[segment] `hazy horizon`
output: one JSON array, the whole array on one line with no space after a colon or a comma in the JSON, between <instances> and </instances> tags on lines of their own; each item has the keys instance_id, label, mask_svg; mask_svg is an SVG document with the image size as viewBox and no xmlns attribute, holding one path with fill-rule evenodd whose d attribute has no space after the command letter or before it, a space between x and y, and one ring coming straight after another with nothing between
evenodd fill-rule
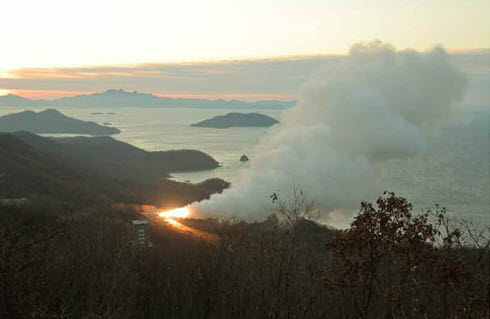
<instances>
[{"instance_id":1,"label":"hazy horizon","mask_svg":"<svg viewBox=\"0 0 490 319\"><path fill-rule=\"evenodd\" d=\"M301 85L316 68L332 66L347 57L346 53L334 55L313 55L254 59L228 60L209 62L175 63L151 63L117 66L72 67L46 68L28 68L11 70L0 78L0 96L11 94L34 99L53 99L84 94L100 93L110 89L122 89L126 91L154 94L159 97L210 99L233 99L249 101L264 100L295 100ZM475 50L449 52L454 64L458 65L470 78L480 86L490 82L490 49L473 49Z\"/></svg>"},{"instance_id":2,"label":"hazy horizon","mask_svg":"<svg viewBox=\"0 0 490 319\"><path fill-rule=\"evenodd\" d=\"M79 4L68 4L64 1L50 0L41 2L21 0L3 4L2 11L11 13L3 16L0 22L2 41L7 49L0 51L0 95L13 94L33 98L53 98L118 89L151 93L160 96L215 99L219 98L248 100L271 99L290 100L296 98L301 83L305 82L309 74L322 65L347 57L349 48L353 43L370 42L376 39L394 45L397 50L427 51L440 46L456 58L455 62L470 74L490 76L490 27L488 23L489 1L477 0L465 2L437 0L432 2L375 0L368 2L329 0L283 1L275 0L265 3L256 0L227 2L220 0L205 1L187 0L176 2L141 0L137 5L129 1L89 0Z\"/></svg>"}]
</instances>

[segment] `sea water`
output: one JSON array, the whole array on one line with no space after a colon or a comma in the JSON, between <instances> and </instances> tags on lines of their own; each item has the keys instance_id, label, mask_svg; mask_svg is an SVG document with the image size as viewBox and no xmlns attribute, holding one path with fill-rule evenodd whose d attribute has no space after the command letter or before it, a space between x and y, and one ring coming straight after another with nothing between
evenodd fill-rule
<instances>
[{"instance_id":1,"label":"sea water","mask_svg":"<svg viewBox=\"0 0 490 319\"><path fill-rule=\"evenodd\" d=\"M418 209L433 208L436 203L445 206L455 214L490 224L490 157L489 120L490 110L473 112L473 119L464 124L447 126L436 136L429 138L426 151L408 159L391 160L380 168L382 183L386 189L408 198ZM253 161L255 156L254 149L269 128L237 128L221 129L190 127L192 123L230 112L255 112L250 110L182 108L152 108L138 107L136 108L58 108L65 115L102 124L107 122L120 129L121 133L112 137L150 151L181 149L196 149L208 153L221 163L220 167L214 170L180 173L172 173L174 179L181 181L199 182L207 178L218 177L237 184L239 172L248 168L249 164L238 161L244 153ZM281 110L260 110L260 112L280 120ZM0 115L21 111L19 108L0 108Z\"/></svg>"}]
</instances>

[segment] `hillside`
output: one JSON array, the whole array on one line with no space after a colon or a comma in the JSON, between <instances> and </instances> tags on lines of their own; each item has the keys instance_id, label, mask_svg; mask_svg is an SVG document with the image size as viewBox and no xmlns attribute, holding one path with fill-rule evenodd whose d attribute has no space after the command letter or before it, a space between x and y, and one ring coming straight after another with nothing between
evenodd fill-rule
<instances>
[{"instance_id":1,"label":"hillside","mask_svg":"<svg viewBox=\"0 0 490 319\"><path fill-rule=\"evenodd\" d=\"M117 198L120 193L120 188L124 186L115 184L112 180L106 179L105 181L93 172L85 171L82 166L62 160L55 155L35 149L12 134L0 134L0 165L1 169L0 188L0 198L9 198L30 197L34 195L42 195L77 202L83 202L87 204L95 202L100 202L108 200L107 196L99 191L105 186L110 186L113 195Z\"/></svg>"},{"instance_id":2,"label":"hillside","mask_svg":"<svg viewBox=\"0 0 490 319\"><path fill-rule=\"evenodd\" d=\"M475 227L465 232L466 223L449 230L437 222L436 213L428 219L411 210L411 204L402 198L391 197L390 201L379 198L377 204L363 202L363 208L356 215L351 226L344 230L334 230L302 217L292 224L284 221L284 214L270 215L266 221L250 223L224 220L220 218L198 219L176 219L171 222L158 218L150 220L147 234L151 247L133 245L137 233L131 221L147 217L126 207L76 211L69 211L65 205L53 205L48 200L35 205L29 202L8 206L0 204L0 254L3 270L0 274L1 284L0 312L3 318L114 318L123 319L146 318L212 318L221 319L276 318L281 319L304 318L363 318L367 319L392 318L408 319L489 318L489 234ZM370 293L374 296L365 306L367 316L359 316L358 304ZM454 239L461 234L464 245ZM41 307L42 317L35 316Z\"/></svg>"},{"instance_id":3,"label":"hillside","mask_svg":"<svg viewBox=\"0 0 490 319\"><path fill-rule=\"evenodd\" d=\"M160 97L156 95L129 91L111 89L104 92L98 93L78 95L50 100L36 99L30 99L11 94L0 97L0 106L19 107L87 107L168 107L228 108L269 109L277 109L286 108L294 105L296 101L266 100L250 102L238 100L229 100L219 99L215 100L188 98L182 98Z\"/></svg>"},{"instance_id":4,"label":"hillside","mask_svg":"<svg viewBox=\"0 0 490 319\"><path fill-rule=\"evenodd\" d=\"M104 136L97 137L81 137L51 138L51 140L71 148L86 155L101 161L113 164L121 165L128 165L147 169L150 168L155 168L161 172L171 173L175 172L205 170L217 168L219 164L213 157L203 152L196 150L176 150L149 152L126 143Z\"/></svg>"},{"instance_id":5,"label":"hillside","mask_svg":"<svg viewBox=\"0 0 490 319\"><path fill-rule=\"evenodd\" d=\"M23 130L35 133L47 134L52 133L84 134L93 135L111 135L121 133L117 128L102 126L94 122L84 121L68 117L56 110L52 109L48 109L37 113L29 110L18 113L10 114L0 117L0 131L5 132L13 132Z\"/></svg>"},{"instance_id":6,"label":"hillside","mask_svg":"<svg viewBox=\"0 0 490 319\"><path fill-rule=\"evenodd\" d=\"M255 113L229 113L223 116L218 116L190 125L196 127L204 127L224 129L232 127L268 127L273 125L279 123L278 121L273 118L263 114Z\"/></svg>"},{"instance_id":7,"label":"hillside","mask_svg":"<svg viewBox=\"0 0 490 319\"><path fill-rule=\"evenodd\" d=\"M152 153L134 147L105 137L64 139L44 138L28 132L12 133L0 133L0 198L19 198L37 196L45 196L84 205L117 202L140 203L149 203L161 205L184 204L206 198L212 193L218 191L215 186L208 189L203 185L195 185L167 180L168 170L176 165L171 161L165 162L157 155L154 160L145 161L145 157L152 157ZM184 168L194 169L202 164L197 159L196 163L186 160L189 166ZM112 150L120 149L116 156L106 158L104 154L109 154ZM97 147L104 149L103 145L110 146L103 152L96 151ZM203 153L202 157L211 163L209 155Z\"/></svg>"}]
</instances>

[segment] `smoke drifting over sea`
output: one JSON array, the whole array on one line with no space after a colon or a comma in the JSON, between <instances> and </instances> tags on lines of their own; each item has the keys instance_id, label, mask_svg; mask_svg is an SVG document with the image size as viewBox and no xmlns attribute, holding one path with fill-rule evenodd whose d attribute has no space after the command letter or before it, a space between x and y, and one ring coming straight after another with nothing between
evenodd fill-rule
<instances>
[{"instance_id":1,"label":"smoke drifting over sea","mask_svg":"<svg viewBox=\"0 0 490 319\"><path fill-rule=\"evenodd\" d=\"M424 150L425 138L447 123L460 121L464 114L457 107L458 102L462 99L466 82L465 75L449 63L449 57L442 48L436 48L428 52L397 51L390 45L377 41L352 45L349 56L333 67L316 71L302 87L296 107L286 111L281 118L281 124L274 128L263 138L251 163L251 168L243 173L239 182L222 194L212 196L210 200L196 204L193 208L199 214L234 216L247 220L261 220L273 206L269 196L273 191L287 197L294 183L319 203L320 209L328 221L328 213L358 209L361 200L371 200L385 189L380 185L377 170L388 159L409 157Z\"/></svg>"}]
</instances>

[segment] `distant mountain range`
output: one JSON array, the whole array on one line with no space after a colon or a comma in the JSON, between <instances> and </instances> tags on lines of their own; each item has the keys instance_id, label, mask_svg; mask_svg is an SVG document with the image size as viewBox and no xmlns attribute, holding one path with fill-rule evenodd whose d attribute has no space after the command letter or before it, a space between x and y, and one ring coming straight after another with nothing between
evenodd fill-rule
<instances>
[{"instance_id":1,"label":"distant mountain range","mask_svg":"<svg viewBox=\"0 0 490 319\"><path fill-rule=\"evenodd\" d=\"M219 99L215 100L204 99L182 98L159 97L152 94L125 91L121 89L117 90L111 89L101 93L86 94L60 98L51 100L43 99L31 99L12 94L0 96L0 107L185 107L208 108L234 108L257 109L280 109L290 107L294 105L296 101L266 100L256 101L250 102L232 99L232 100Z\"/></svg>"}]
</instances>

